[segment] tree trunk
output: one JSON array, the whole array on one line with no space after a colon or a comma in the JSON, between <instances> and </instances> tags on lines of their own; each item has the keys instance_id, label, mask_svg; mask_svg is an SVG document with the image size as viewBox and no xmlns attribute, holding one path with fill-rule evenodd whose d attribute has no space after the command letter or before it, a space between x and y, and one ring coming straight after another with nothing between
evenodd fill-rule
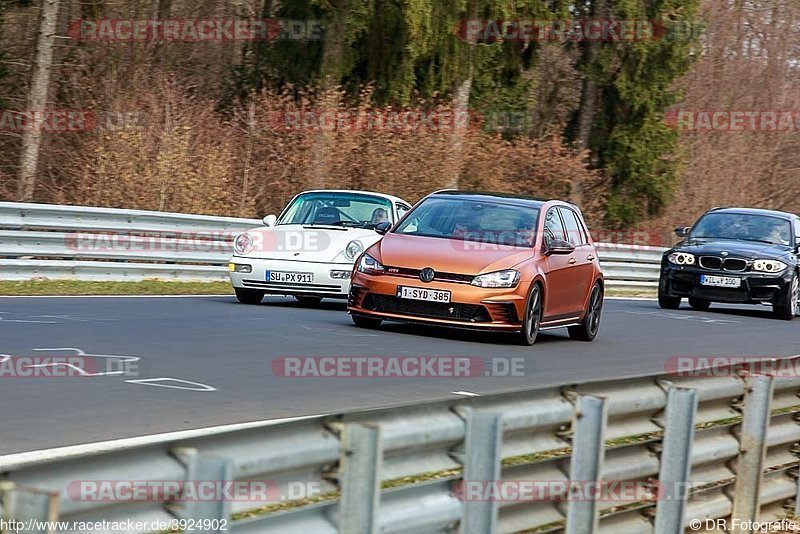
<instances>
[{"instance_id":1,"label":"tree trunk","mask_svg":"<svg viewBox=\"0 0 800 534\"><path fill-rule=\"evenodd\" d=\"M450 151L452 164L451 171L446 187L450 189L458 189L460 184L461 172L463 168L464 146L468 129L472 125L469 116L469 104L471 91L473 83L473 50L477 43L477 39L466 42L460 61L464 68L463 78L454 85L452 102L455 118ZM467 19L474 20L478 18L478 2L474 0L469 5Z\"/></svg>"},{"instance_id":2,"label":"tree trunk","mask_svg":"<svg viewBox=\"0 0 800 534\"><path fill-rule=\"evenodd\" d=\"M321 97L316 101L324 108L316 110L318 113L334 111L338 107L339 99L338 85L341 81L343 74L343 57L345 46L344 38L349 8L349 0L341 0L332 4L334 8L325 32L323 46L320 72L322 83ZM329 159L329 153L334 142L335 133L321 129L315 133L311 156L311 171L312 189L323 189L328 185Z\"/></svg>"},{"instance_id":3,"label":"tree trunk","mask_svg":"<svg viewBox=\"0 0 800 534\"><path fill-rule=\"evenodd\" d=\"M471 126L468 114L469 112L469 102L472 85L472 77L469 77L456 88L453 98L453 110L455 115L454 124L454 130L452 134L451 154L453 163L450 176L446 187L450 189L458 189L460 181L461 172L463 165L464 146L467 133L467 128Z\"/></svg>"},{"instance_id":4,"label":"tree trunk","mask_svg":"<svg viewBox=\"0 0 800 534\"><path fill-rule=\"evenodd\" d=\"M43 0L40 26L37 42L37 46L28 98L28 112L41 112L45 110L47 105L58 18L59 0ZM33 114L33 124L22 133L22 147L18 186L18 200L23 201L28 201L32 199L34 191L39 163L39 156L42 137L41 113Z\"/></svg>"},{"instance_id":5,"label":"tree trunk","mask_svg":"<svg viewBox=\"0 0 800 534\"><path fill-rule=\"evenodd\" d=\"M584 75L575 142L576 148L581 151L591 150L591 138L597 112L598 102L598 89L597 84L591 72ZM585 68L591 69L597 58L599 43L594 41L584 42L584 51L582 61ZM573 202L581 204L583 200L583 189L582 176L577 175L572 179L570 197ZM595 0L590 11L589 18L595 19L606 15L606 0Z\"/></svg>"}]
</instances>

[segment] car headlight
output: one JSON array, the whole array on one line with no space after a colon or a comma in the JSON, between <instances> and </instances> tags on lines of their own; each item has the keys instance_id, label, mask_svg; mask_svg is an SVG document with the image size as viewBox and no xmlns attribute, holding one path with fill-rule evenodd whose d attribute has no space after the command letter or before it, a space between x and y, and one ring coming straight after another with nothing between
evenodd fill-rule
<instances>
[{"instance_id":1,"label":"car headlight","mask_svg":"<svg viewBox=\"0 0 800 534\"><path fill-rule=\"evenodd\" d=\"M488 288L513 288L518 284L520 276L519 272L515 270L503 270L505 271L494 272L476 276L471 283L473 286Z\"/></svg>"},{"instance_id":2,"label":"car headlight","mask_svg":"<svg viewBox=\"0 0 800 534\"><path fill-rule=\"evenodd\" d=\"M254 242L253 237L246 233L243 233L236 237L234 241L234 251L236 255L243 255L247 254L252 251Z\"/></svg>"},{"instance_id":3,"label":"car headlight","mask_svg":"<svg viewBox=\"0 0 800 534\"><path fill-rule=\"evenodd\" d=\"M363 254L359 261L357 269L359 272L367 274L383 274L385 271L385 267L378 261L374 258L368 254Z\"/></svg>"},{"instance_id":4,"label":"car headlight","mask_svg":"<svg viewBox=\"0 0 800 534\"><path fill-rule=\"evenodd\" d=\"M344 253L346 258L350 260L355 260L361 252L363 252L364 248L363 244L359 240L354 240L349 243L345 249Z\"/></svg>"},{"instance_id":5,"label":"car headlight","mask_svg":"<svg viewBox=\"0 0 800 534\"><path fill-rule=\"evenodd\" d=\"M694 255L688 253L678 252L674 252L668 256L669 262L678 265L695 265L696 259Z\"/></svg>"},{"instance_id":6,"label":"car headlight","mask_svg":"<svg viewBox=\"0 0 800 534\"><path fill-rule=\"evenodd\" d=\"M780 261L774 260L756 260L753 264L753 270L755 271L769 273L777 273L782 271L786 269L788 265Z\"/></svg>"}]
</instances>

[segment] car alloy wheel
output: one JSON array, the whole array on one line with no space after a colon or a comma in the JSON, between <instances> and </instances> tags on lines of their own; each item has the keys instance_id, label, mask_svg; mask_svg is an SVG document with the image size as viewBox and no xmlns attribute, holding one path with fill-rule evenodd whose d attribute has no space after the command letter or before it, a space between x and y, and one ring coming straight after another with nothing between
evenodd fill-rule
<instances>
[{"instance_id":1,"label":"car alloy wheel","mask_svg":"<svg viewBox=\"0 0 800 534\"><path fill-rule=\"evenodd\" d=\"M792 320L796 315L800 315L800 277L797 275L793 276L790 288L784 300L779 304L774 305L773 310L775 317L785 320Z\"/></svg>"},{"instance_id":2,"label":"car alloy wheel","mask_svg":"<svg viewBox=\"0 0 800 534\"><path fill-rule=\"evenodd\" d=\"M528 299L525 316L523 320L523 328L519 335L521 342L526 345L531 346L535 343L537 337L540 329L542 310L542 293L539 284L534 284Z\"/></svg>"},{"instance_id":3,"label":"car alloy wheel","mask_svg":"<svg viewBox=\"0 0 800 534\"><path fill-rule=\"evenodd\" d=\"M601 285L598 282L593 288L584 318L579 325L569 327L568 330L570 337L575 340L586 341L593 341L596 337L599 331L603 305L603 299L604 293Z\"/></svg>"},{"instance_id":4,"label":"car alloy wheel","mask_svg":"<svg viewBox=\"0 0 800 534\"><path fill-rule=\"evenodd\" d=\"M790 303L790 308L795 316L800 316L800 277L795 276L793 282Z\"/></svg>"}]
</instances>

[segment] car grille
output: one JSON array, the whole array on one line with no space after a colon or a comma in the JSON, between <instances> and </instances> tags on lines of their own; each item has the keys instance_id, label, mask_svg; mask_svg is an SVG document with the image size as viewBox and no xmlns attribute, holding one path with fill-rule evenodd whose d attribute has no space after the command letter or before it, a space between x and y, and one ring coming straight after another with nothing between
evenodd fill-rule
<instances>
[{"instance_id":1,"label":"car grille","mask_svg":"<svg viewBox=\"0 0 800 534\"><path fill-rule=\"evenodd\" d=\"M516 308L513 303L486 303L485 305L491 316L494 322L501 322L515 324L520 322L517 313Z\"/></svg>"},{"instance_id":2,"label":"car grille","mask_svg":"<svg viewBox=\"0 0 800 534\"><path fill-rule=\"evenodd\" d=\"M748 266L747 260L736 258L730 258L724 259L714 256L702 256L699 260L700 267L710 270L722 270L734 272L742 272L746 270Z\"/></svg>"},{"instance_id":3,"label":"car grille","mask_svg":"<svg viewBox=\"0 0 800 534\"><path fill-rule=\"evenodd\" d=\"M724 270L729 271L736 271L740 272L746 270L748 264L746 260L733 258L725 259L723 266Z\"/></svg>"},{"instance_id":4,"label":"car grille","mask_svg":"<svg viewBox=\"0 0 800 534\"><path fill-rule=\"evenodd\" d=\"M256 280L247 280L248 279L242 281L245 287L252 288L282 290L299 290L325 292L338 293L341 291L341 287L334 285L308 284L281 283Z\"/></svg>"},{"instance_id":5,"label":"car grille","mask_svg":"<svg viewBox=\"0 0 800 534\"><path fill-rule=\"evenodd\" d=\"M476 305L449 303L441 303L400 299L393 296L374 294L369 294L364 299L362 306L365 309L378 312L403 314L413 316L436 318L468 322L490 322L491 319L485 307L480 305Z\"/></svg>"},{"instance_id":6,"label":"car grille","mask_svg":"<svg viewBox=\"0 0 800 534\"><path fill-rule=\"evenodd\" d=\"M367 288L353 285L351 286L348 298L348 306L355 307L362 307L364 298L367 293Z\"/></svg>"},{"instance_id":7,"label":"car grille","mask_svg":"<svg viewBox=\"0 0 800 534\"><path fill-rule=\"evenodd\" d=\"M475 276L453 273L438 272L437 270L433 281L461 283L471 283ZM421 271L422 270L397 267L387 267L386 268L388 274L404 277L420 279L419 278Z\"/></svg>"},{"instance_id":8,"label":"car grille","mask_svg":"<svg viewBox=\"0 0 800 534\"><path fill-rule=\"evenodd\" d=\"M721 258L710 256L704 256L700 258L699 263L702 268L713 270L720 270L722 267L722 262Z\"/></svg>"}]
</instances>

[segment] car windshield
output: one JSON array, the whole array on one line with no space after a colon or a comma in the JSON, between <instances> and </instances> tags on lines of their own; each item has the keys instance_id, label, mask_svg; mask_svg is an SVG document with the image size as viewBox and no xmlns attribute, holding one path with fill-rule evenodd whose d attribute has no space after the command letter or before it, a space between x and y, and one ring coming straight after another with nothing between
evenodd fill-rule
<instances>
[{"instance_id":1,"label":"car windshield","mask_svg":"<svg viewBox=\"0 0 800 534\"><path fill-rule=\"evenodd\" d=\"M777 217L762 215L735 213L712 213L702 218L690 232L690 238L710 238L739 240L761 242L773 244L791 245L791 226L790 221Z\"/></svg>"},{"instance_id":2,"label":"car windshield","mask_svg":"<svg viewBox=\"0 0 800 534\"><path fill-rule=\"evenodd\" d=\"M433 197L424 201L405 217L394 233L439 238L454 239L519 247L533 247L539 212L537 207L517 206L490 201L466 200L455 198L439 198Z\"/></svg>"},{"instance_id":3,"label":"car windshield","mask_svg":"<svg viewBox=\"0 0 800 534\"><path fill-rule=\"evenodd\" d=\"M295 198L277 221L277 225L301 224L310 226L317 225L368 228L374 228L382 222L393 222L392 208L390 200L375 196L353 193L318 192L302 194Z\"/></svg>"}]
</instances>

